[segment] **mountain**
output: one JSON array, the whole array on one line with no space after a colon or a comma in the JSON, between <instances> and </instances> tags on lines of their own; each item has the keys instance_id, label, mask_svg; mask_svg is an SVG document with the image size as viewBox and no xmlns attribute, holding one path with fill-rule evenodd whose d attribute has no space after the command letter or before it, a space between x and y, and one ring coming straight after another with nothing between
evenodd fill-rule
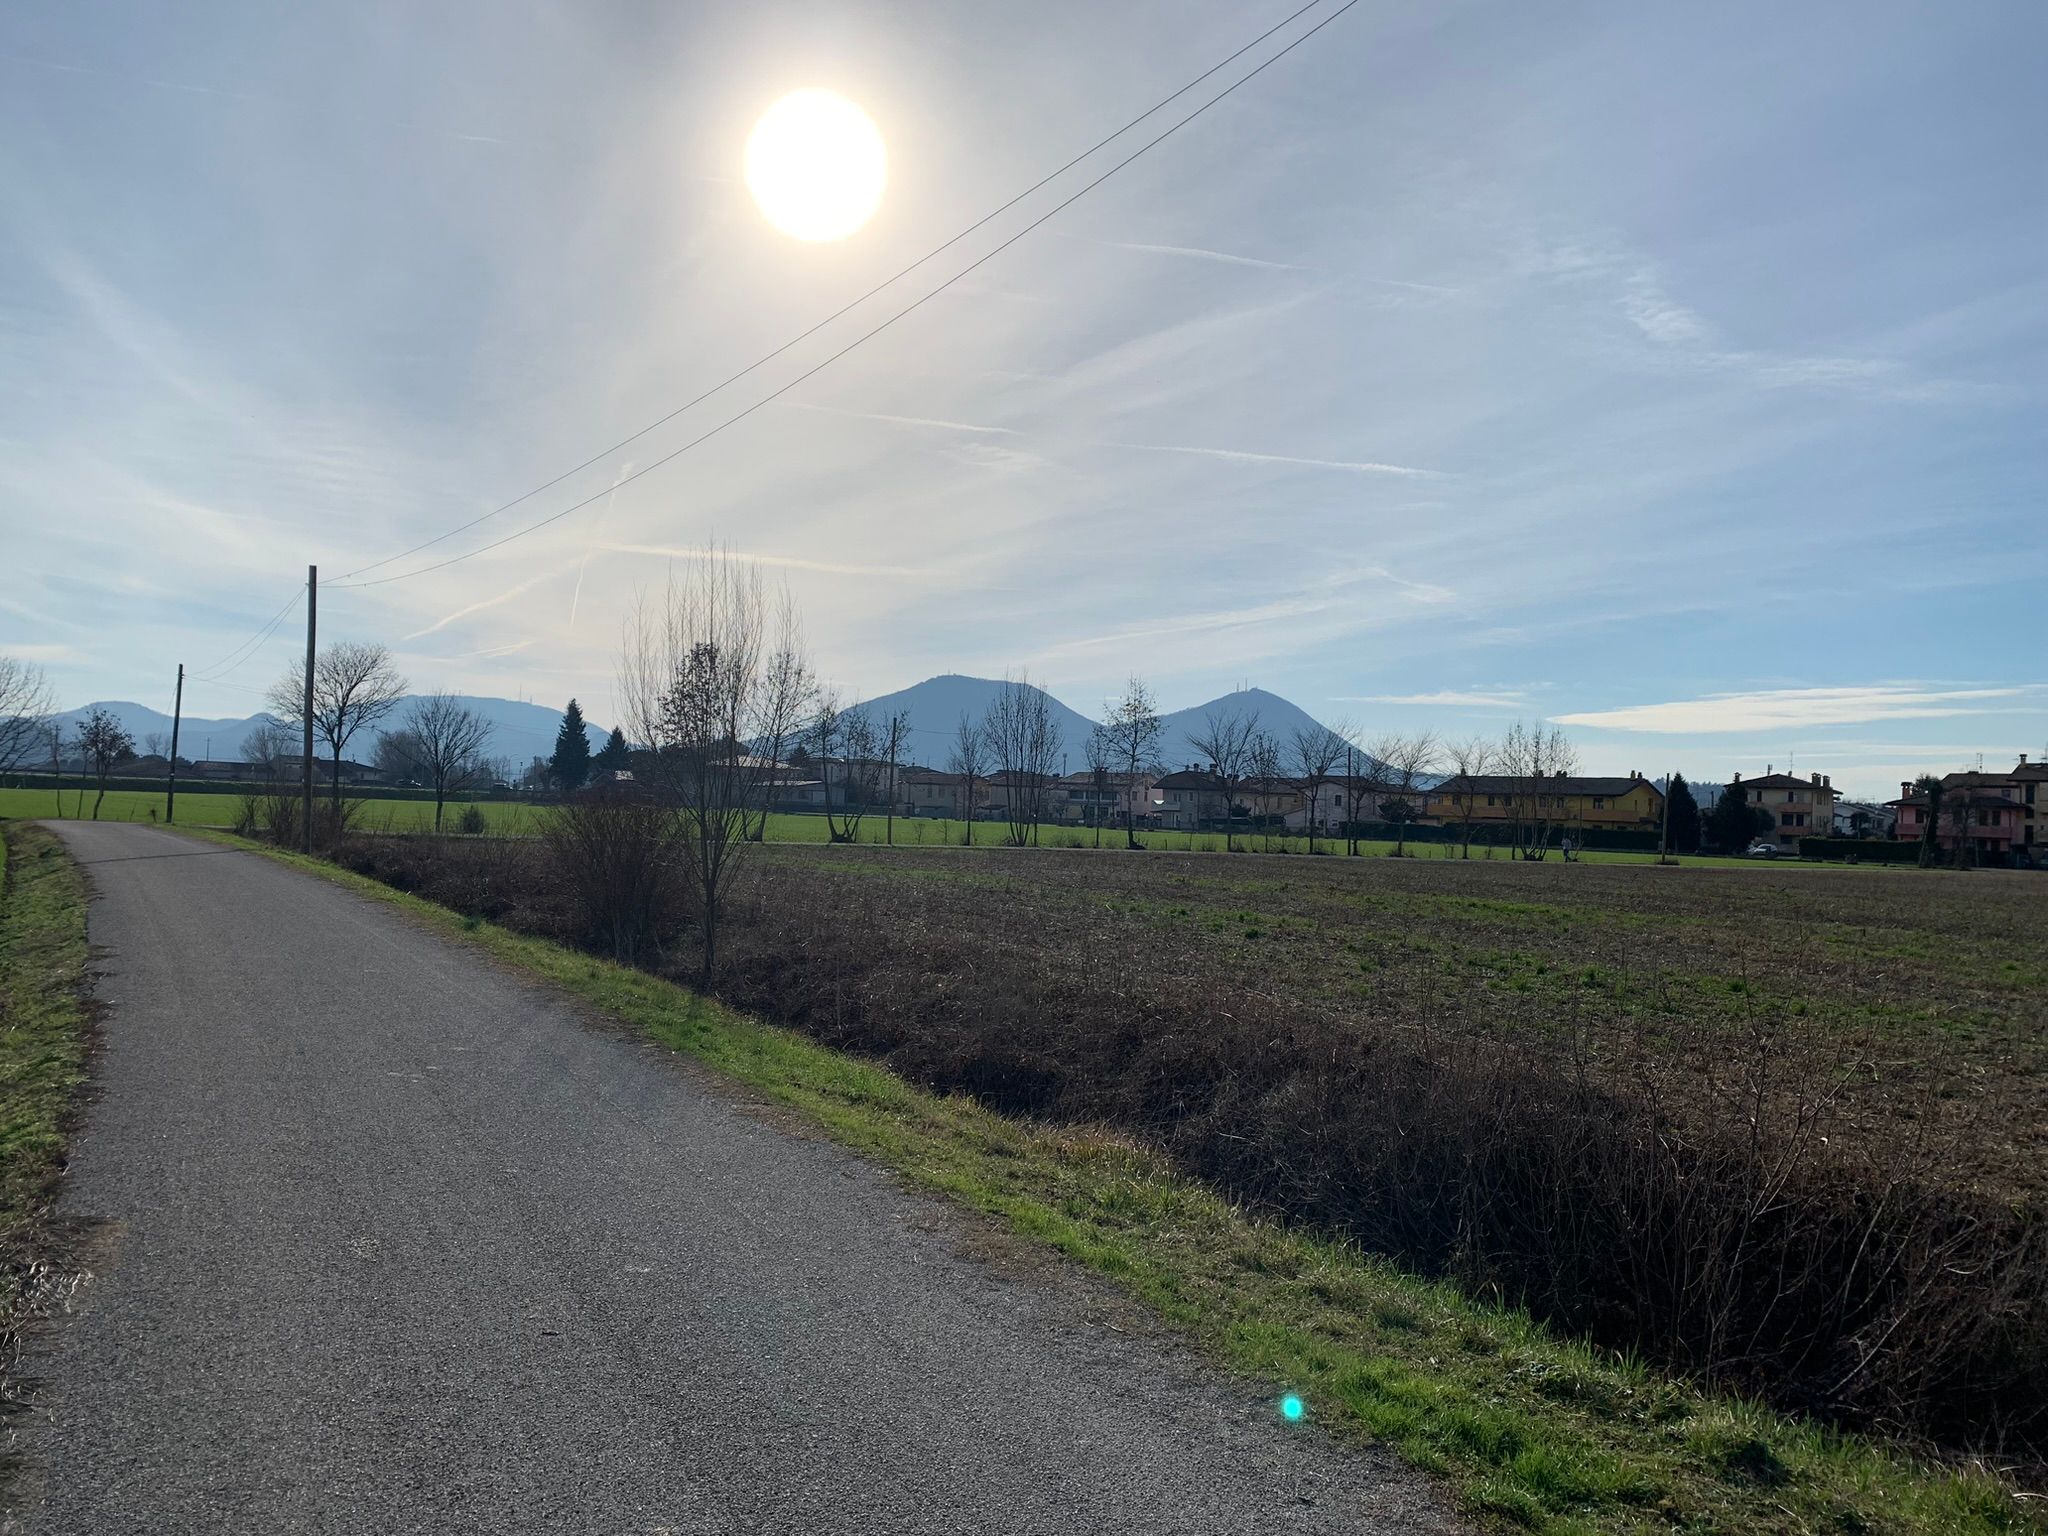
<instances>
[{"instance_id":1,"label":"mountain","mask_svg":"<svg viewBox=\"0 0 2048 1536\"><path fill-rule=\"evenodd\" d=\"M902 690L861 702L861 709L878 722L901 710L910 712L911 756L922 765L943 770L947 765L963 714L978 724L1005 685L1002 681L950 674L934 677ZM1095 722L1046 693L1052 713L1063 734L1064 752L1069 768L1077 771L1084 761L1084 744Z\"/></svg>"},{"instance_id":2,"label":"mountain","mask_svg":"<svg viewBox=\"0 0 2048 1536\"><path fill-rule=\"evenodd\" d=\"M561 709L499 698L458 695L460 702L484 716L493 727L486 755L506 759L517 773L531 758L551 756L561 719ZM181 758L239 758L241 743L266 716L258 714L237 718L185 717L178 735ZM94 707L112 712L134 738L138 752L146 751L149 737L160 733L168 744L172 723L170 715L129 701L98 701L54 716L69 734ZM365 761L374 753L374 734L364 734L350 744L349 756ZM585 721L593 752L603 748L610 729ZM394 728L402 719L410 703L409 697L380 724Z\"/></svg>"},{"instance_id":3,"label":"mountain","mask_svg":"<svg viewBox=\"0 0 2048 1536\"><path fill-rule=\"evenodd\" d=\"M1256 718L1257 728L1278 743L1283 764L1291 763L1293 738L1297 731L1321 727L1321 723L1286 699L1262 689L1250 687L1162 717L1160 759L1167 767L1176 769L1206 761L1206 756L1195 747L1193 737L1205 733L1208 718L1232 711Z\"/></svg>"},{"instance_id":4,"label":"mountain","mask_svg":"<svg viewBox=\"0 0 2048 1536\"><path fill-rule=\"evenodd\" d=\"M962 714L978 723L1005 683L948 673L862 704L878 720L901 708L911 713L912 755L923 765L945 768ZM1257 715L1259 728L1275 737L1286 754L1295 731L1319 723L1290 701L1261 689L1247 689L1163 716L1158 760L1169 769L1181 768L1201 757L1190 739L1203 731L1209 713L1233 708ZM1084 745L1096 722L1047 694L1052 712L1062 728L1067 769L1077 772L1084 764Z\"/></svg>"}]
</instances>

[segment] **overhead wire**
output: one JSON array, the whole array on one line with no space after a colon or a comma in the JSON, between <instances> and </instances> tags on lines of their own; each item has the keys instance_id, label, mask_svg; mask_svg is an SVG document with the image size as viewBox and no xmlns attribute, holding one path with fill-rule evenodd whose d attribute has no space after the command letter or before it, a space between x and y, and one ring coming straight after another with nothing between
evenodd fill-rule
<instances>
[{"instance_id":1,"label":"overhead wire","mask_svg":"<svg viewBox=\"0 0 2048 1536\"><path fill-rule=\"evenodd\" d=\"M211 683L232 673L254 656L257 648L272 634L304 596L304 589L302 585L285 604L251 636L218 660L203 667L194 669L188 674L189 680Z\"/></svg>"},{"instance_id":2,"label":"overhead wire","mask_svg":"<svg viewBox=\"0 0 2048 1536\"><path fill-rule=\"evenodd\" d=\"M364 581L340 580L330 585L337 588L363 588L411 579L475 558L546 527L598 501L689 452L778 399L870 341L956 284L1203 114L1353 8L1359 0L1346 0L1333 12L1179 120L961 270L785 384L664 455L621 477L613 484L495 540L455 556L393 575Z\"/></svg>"},{"instance_id":3,"label":"overhead wire","mask_svg":"<svg viewBox=\"0 0 2048 1536\"><path fill-rule=\"evenodd\" d=\"M554 477L489 510L438 535L381 560L339 574L336 585L428 549L515 508L596 465L732 386L823 330L1018 205L1307 13L1326 0L1310 0L1304 5L1015 196L800 333L645 426Z\"/></svg>"}]
</instances>

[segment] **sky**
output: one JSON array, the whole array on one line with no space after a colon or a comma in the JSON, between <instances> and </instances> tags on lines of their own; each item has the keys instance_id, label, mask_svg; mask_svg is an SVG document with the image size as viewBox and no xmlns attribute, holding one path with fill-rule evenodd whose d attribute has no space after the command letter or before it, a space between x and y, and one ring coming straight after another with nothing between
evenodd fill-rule
<instances>
[{"instance_id":1,"label":"sky","mask_svg":"<svg viewBox=\"0 0 2048 1536\"><path fill-rule=\"evenodd\" d=\"M752 376L617 451L605 452L927 253L1286 16L1298 4L448 4L20 4L0 18L0 651L42 663L64 704L116 697L167 707L180 660L193 714L246 714L304 639L300 607L248 646L318 563L322 636L387 642L414 686L583 705L608 722L622 614L708 546L752 556L792 590L823 674L868 697L944 672L1028 675L1088 714L1136 674L1172 709L1251 683L1362 733L1496 734L1517 718L1563 724L1590 772L1823 772L1852 794L1885 795L1913 774L2048 755L2048 154L2048 9L2033 3L1659 6L1362 3L1108 180L857 348L666 465L647 466L786 385L982 256L1338 5L1330 0L1155 119ZM771 102L816 85L858 101L887 141L889 185L873 221L840 243L793 241L764 221L740 175L748 131ZM408 579L349 588L344 573L393 577L463 553L585 501L528 536ZM552 488L407 560L394 557L596 457Z\"/></svg>"}]
</instances>

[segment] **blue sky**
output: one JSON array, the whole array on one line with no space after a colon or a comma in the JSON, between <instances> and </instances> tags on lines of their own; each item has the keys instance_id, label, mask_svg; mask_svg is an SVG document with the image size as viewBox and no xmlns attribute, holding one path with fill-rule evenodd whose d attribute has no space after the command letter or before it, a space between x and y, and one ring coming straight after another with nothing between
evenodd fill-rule
<instances>
[{"instance_id":1,"label":"blue sky","mask_svg":"<svg viewBox=\"0 0 2048 1536\"><path fill-rule=\"evenodd\" d=\"M830 677L872 695L938 672L1024 668L1085 711L1136 671L1174 708L1251 681L1361 730L1497 731L1517 716L1565 721L1590 769L1718 777L1792 763L1872 794L1910 773L2048 749L2048 520L2048 93L2038 89L2048 16L2038 5L1526 6L1361 4L1244 89L898 325L720 437L532 536L418 579L322 594L324 632L391 642L416 685L584 703L605 720L622 607L680 552L717 542L778 563ZM1291 5L761 6L57 5L26 3L0 18L0 650L41 660L63 696L168 703L172 665L216 663L280 606L312 560L330 577L395 553L560 473L793 335L1020 190L1292 9ZM770 101L811 84L860 101L889 142L890 186L875 221L845 243L807 246L768 227L738 177L747 130ZM1018 227L1020 211L749 381L436 554L589 497L791 378ZM293 647L291 620L241 666L187 694L194 713L244 713Z\"/></svg>"}]
</instances>

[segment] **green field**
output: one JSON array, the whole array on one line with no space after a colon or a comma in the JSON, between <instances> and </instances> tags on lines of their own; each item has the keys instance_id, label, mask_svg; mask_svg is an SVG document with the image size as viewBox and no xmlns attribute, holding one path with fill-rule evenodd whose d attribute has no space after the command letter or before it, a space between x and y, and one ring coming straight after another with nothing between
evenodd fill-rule
<instances>
[{"instance_id":1,"label":"green field","mask_svg":"<svg viewBox=\"0 0 2048 1536\"><path fill-rule=\"evenodd\" d=\"M67 788L60 793L47 789L0 789L0 818L91 818L96 796ZM434 804L428 799L379 798L356 801L355 828L368 832L420 833L432 829ZM242 802L240 794L187 791L179 795L178 822L190 826L232 827ZM955 820L898 817L892 841L904 847L961 845L967 825ZM506 836L532 835L545 808L521 802L475 801L491 834ZM163 794L109 789L99 819L138 822L163 821ZM823 844L828 841L825 818L814 814L777 814L770 816L768 834L771 842ZM1139 834L1147 849L1167 852L1224 852L1226 840L1222 833L1149 831ZM1305 837L1249 834L1235 838L1239 851L1306 854L1309 846ZM1092 848L1098 839L1093 828L1049 825L1038 829L1041 847ZM1590 851L1578 856L1588 864L1641 864L1655 862L1653 853ZM972 825L975 845L997 847L1008 835L1007 823L986 820ZM885 818L870 814L859 827L858 843L880 845L890 836ZM1407 846L1410 855L1427 859L1458 858L1458 847L1412 840ZM1687 861L1783 868L1788 864L1700 856ZM1122 851L1122 829L1105 828L1099 840L1104 851ZM1360 844L1363 854L1380 857L1393 851L1393 842L1377 841ZM1344 854L1343 842L1318 837L1317 854ZM471 802L450 801L443 817L447 829ZM1475 844L1471 857L1483 860L1486 851Z\"/></svg>"}]
</instances>

